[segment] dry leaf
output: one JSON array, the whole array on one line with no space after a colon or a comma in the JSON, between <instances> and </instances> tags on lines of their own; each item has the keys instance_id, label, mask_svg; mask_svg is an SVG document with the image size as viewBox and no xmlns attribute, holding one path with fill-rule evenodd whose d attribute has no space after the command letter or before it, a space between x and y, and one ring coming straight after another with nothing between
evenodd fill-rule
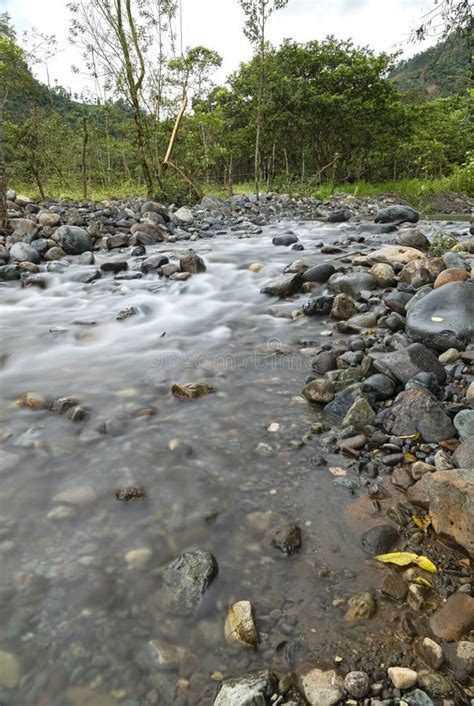
<instances>
[{"instance_id":1,"label":"dry leaf","mask_svg":"<svg viewBox=\"0 0 474 706\"><path fill-rule=\"evenodd\" d=\"M395 552L376 556L375 559L384 563L392 563L399 566L406 566L413 563L418 565L421 568L431 573L435 573L437 570L435 565L426 557L417 555L418 554L407 552Z\"/></svg>"}]
</instances>

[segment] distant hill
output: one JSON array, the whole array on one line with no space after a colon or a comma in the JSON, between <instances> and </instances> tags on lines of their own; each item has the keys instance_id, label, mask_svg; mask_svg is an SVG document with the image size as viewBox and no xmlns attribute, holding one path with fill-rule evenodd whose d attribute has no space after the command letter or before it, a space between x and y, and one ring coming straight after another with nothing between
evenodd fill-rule
<instances>
[{"instance_id":1,"label":"distant hill","mask_svg":"<svg viewBox=\"0 0 474 706\"><path fill-rule=\"evenodd\" d=\"M424 100L450 96L464 93L468 86L469 64L469 46L467 37L457 33L452 35L445 40L405 61L400 62L390 76L398 85L403 92L412 94L413 99Z\"/></svg>"}]
</instances>

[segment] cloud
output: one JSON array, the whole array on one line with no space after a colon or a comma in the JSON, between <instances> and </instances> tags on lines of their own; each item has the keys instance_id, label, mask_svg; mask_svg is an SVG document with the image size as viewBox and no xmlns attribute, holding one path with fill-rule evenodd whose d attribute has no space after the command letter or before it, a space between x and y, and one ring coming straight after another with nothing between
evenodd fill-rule
<instances>
[{"instance_id":1,"label":"cloud","mask_svg":"<svg viewBox=\"0 0 474 706\"><path fill-rule=\"evenodd\" d=\"M426 0L330 0L290 0L285 9L271 17L268 27L268 38L276 45L286 37L302 42L314 39L321 40L330 33L341 39L352 38L356 44L373 47L376 51L394 51L402 48L407 56L421 50L421 46L407 45L411 29L415 26L427 4ZM184 44L190 46L203 44L219 52L224 58L223 66L216 76L216 81L223 82L228 74L238 66L239 62L250 58L252 50L242 31L244 16L237 0L183 0L183 18ZM68 43L69 12L65 0L0 0L0 10L9 12L17 29L21 31L35 26L44 33L57 35L59 50L57 57L49 62L49 71L52 81L56 80L65 87L80 92L86 82L84 78L73 74L70 67L81 63L80 53ZM45 68L38 67L37 72L41 80L45 80Z\"/></svg>"}]
</instances>

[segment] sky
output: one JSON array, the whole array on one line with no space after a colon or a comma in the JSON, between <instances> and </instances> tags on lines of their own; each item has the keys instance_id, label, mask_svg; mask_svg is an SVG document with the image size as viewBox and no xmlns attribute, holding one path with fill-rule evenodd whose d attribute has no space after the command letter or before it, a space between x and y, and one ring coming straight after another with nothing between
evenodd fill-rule
<instances>
[{"instance_id":1,"label":"sky","mask_svg":"<svg viewBox=\"0 0 474 706\"><path fill-rule=\"evenodd\" d=\"M289 0L287 7L271 17L268 26L269 40L276 45L286 38L302 42L314 39L321 40L330 33L341 39L351 38L358 45L369 46L375 50L390 52L402 50L405 58L423 49L428 43L414 45L409 43L410 32L420 21L421 16L433 4L433 0ZM250 59L251 48L242 31L244 16L237 0L182 0L184 45L189 46L204 45L217 51L224 59L222 67L214 77L215 83L223 83L227 75L238 67L240 61ZM35 28L44 33L55 35L59 44L56 56L49 60L48 67L51 85L56 81L66 88L78 93L87 86L86 79L73 73L70 66L82 64L80 54L68 42L69 13L66 0L0 0L0 12L8 12L18 33ZM34 69L39 79L46 82L46 71L43 65Z\"/></svg>"}]
</instances>

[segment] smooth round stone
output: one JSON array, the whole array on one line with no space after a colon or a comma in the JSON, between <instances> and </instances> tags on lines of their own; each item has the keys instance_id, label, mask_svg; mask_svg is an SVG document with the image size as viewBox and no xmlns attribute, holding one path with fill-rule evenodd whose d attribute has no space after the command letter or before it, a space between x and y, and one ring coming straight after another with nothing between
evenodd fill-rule
<instances>
[{"instance_id":1,"label":"smooth round stone","mask_svg":"<svg viewBox=\"0 0 474 706\"><path fill-rule=\"evenodd\" d=\"M469 409L460 411L454 418L453 422L455 427L458 432L460 437L463 441L469 438L474 436L474 410Z\"/></svg>"},{"instance_id":2,"label":"smooth round stone","mask_svg":"<svg viewBox=\"0 0 474 706\"><path fill-rule=\"evenodd\" d=\"M366 672L359 671L352 671L347 674L344 680L344 684L345 688L350 695L356 698L362 698L367 695L370 689L370 679Z\"/></svg>"},{"instance_id":3,"label":"smooth round stone","mask_svg":"<svg viewBox=\"0 0 474 706\"><path fill-rule=\"evenodd\" d=\"M409 689L416 684L418 677L417 672L411 669L400 667L390 667L388 670L388 674L395 688L403 690Z\"/></svg>"},{"instance_id":4,"label":"smooth round stone","mask_svg":"<svg viewBox=\"0 0 474 706\"><path fill-rule=\"evenodd\" d=\"M452 348L463 350L468 343L474 342L474 280L464 282L452 282L432 291L412 305L408 311L406 331L411 338L442 351Z\"/></svg>"},{"instance_id":5,"label":"smooth round stone","mask_svg":"<svg viewBox=\"0 0 474 706\"><path fill-rule=\"evenodd\" d=\"M360 542L363 549L367 554L373 556L389 552L398 541L400 536L397 530L390 525L378 525L369 529L362 534Z\"/></svg>"},{"instance_id":6,"label":"smooth round stone","mask_svg":"<svg viewBox=\"0 0 474 706\"><path fill-rule=\"evenodd\" d=\"M36 264L40 264L40 255L38 251L33 247L23 242L19 242L14 244L10 250L10 256L11 260L18 262L27 262Z\"/></svg>"}]
</instances>

